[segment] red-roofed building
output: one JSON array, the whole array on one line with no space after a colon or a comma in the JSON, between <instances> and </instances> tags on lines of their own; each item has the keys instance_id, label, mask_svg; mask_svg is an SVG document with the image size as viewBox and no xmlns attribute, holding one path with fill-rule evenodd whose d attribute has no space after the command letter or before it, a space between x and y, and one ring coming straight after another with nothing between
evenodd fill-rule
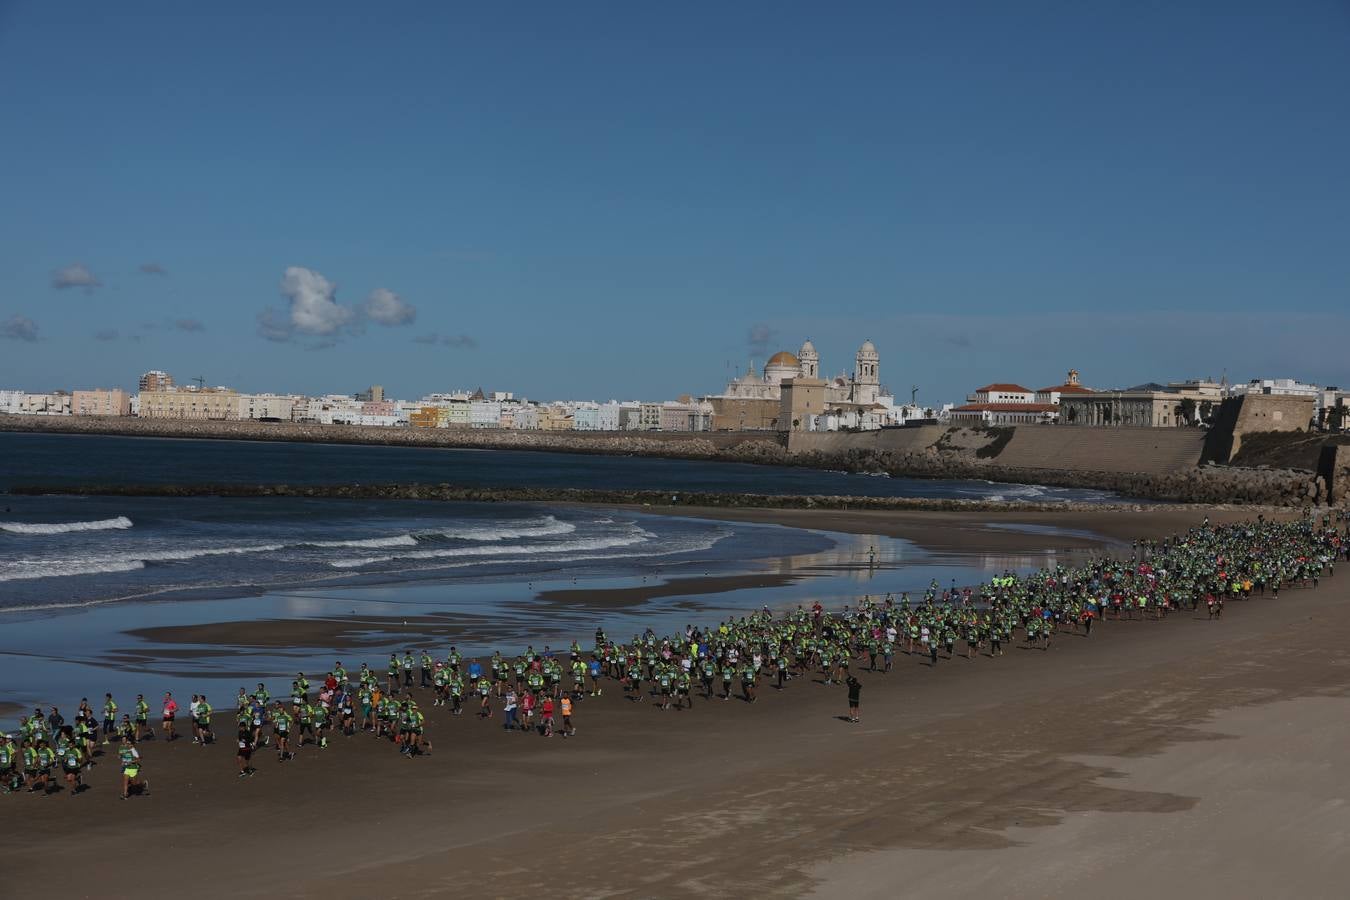
<instances>
[{"instance_id":1,"label":"red-roofed building","mask_svg":"<svg viewBox=\"0 0 1350 900\"><path fill-rule=\"evenodd\" d=\"M1087 395L1095 392L1083 386L1079 381L1079 372L1074 369L1069 371L1067 381L1060 385L1042 388L1035 392L1035 403L1045 403L1058 404L1062 395Z\"/></svg>"},{"instance_id":2,"label":"red-roofed building","mask_svg":"<svg viewBox=\"0 0 1350 900\"><path fill-rule=\"evenodd\" d=\"M977 423L988 425L1049 424L1056 420L1058 413L1058 404L1045 404L1029 402L1011 402L1007 403L971 403L956 407L951 411L950 416L954 424Z\"/></svg>"},{"instance_id":3,"label":"red-roofed building","mask_svg":"<svg viewBox=\"0 0 1350 900\"><path fill-rule=\"evenodd\" d=\"M1091 390L1079 384L1077 370L1069 370L1067 381L1063 384L1034 391L1014 383L993 383L980 388L967 397L969 403L952 409L951 420L957 423L965 422L991 425L1050 424L1058 421L1060 397L1065 394L1092 394Z\"/></svg>"},{"instance_id":4,"label":"red-roofed building","mask_svg":"<svg viewBox=\"0 0 1350 900\"><path fill-rule=\"evenodd\" d=\"M1027 403L1034 402L1035 393L1029 389L1013 383L994 383L977 389L974 393L968 396L968 403Z\"/></svg>"}]
</instances>

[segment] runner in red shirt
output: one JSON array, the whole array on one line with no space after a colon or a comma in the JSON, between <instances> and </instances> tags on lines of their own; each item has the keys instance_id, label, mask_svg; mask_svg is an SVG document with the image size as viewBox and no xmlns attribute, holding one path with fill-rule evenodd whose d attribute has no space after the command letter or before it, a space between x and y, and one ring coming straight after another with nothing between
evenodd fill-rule
<instances>
[{"instance_id":1,"label":"runner in red shirt","mask_svg":"<svg viewBox=\"0 0 1350 900\"><path fill-rule=\"evenodd\" d=\"M543 729L543 737L553 737L554 702L551 697L546 696L542 704L541 725Z\"/></svg>"}]
</instances>

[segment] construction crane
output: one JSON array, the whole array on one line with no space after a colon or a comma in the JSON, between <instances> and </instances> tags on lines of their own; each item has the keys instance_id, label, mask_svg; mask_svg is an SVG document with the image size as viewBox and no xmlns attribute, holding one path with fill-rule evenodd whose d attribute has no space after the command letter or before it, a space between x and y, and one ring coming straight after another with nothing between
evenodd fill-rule
<instances>
[{"instance_id":1,"label":"construction crane","mask_svg":"<svg viewBox=\"0 0 1350 900\"><path fill-rule=\"evenodd\" d=\"M205 385L205 380L203 376L199 375L189 379L196 383L198 390L204 389Z\"/></svg>"},{"instance_id":2,"label":"construction crane","mask_svg":"<svg viewBox=\"0 0 1350 900\"><path fill-rule=\"evenodd\" d=\"M916 400L917 396L918 386L912 386L911 391L911 406L916 406Z\"/></svg>"}]
</instances>

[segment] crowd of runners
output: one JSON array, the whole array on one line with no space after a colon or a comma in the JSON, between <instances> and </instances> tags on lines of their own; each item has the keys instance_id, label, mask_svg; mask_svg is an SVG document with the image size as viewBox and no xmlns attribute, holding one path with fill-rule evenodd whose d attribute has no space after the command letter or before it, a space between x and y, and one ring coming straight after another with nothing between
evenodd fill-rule
<instances>
[{"instance_id":1,"label":"crowd of runners","mask_svg":"<svg viewBox=\"0 0 1350 900\"><path fill-rule=\"evenodd\" d=\"M1160 620L1179 610L1200 610L1218 619L1226 601L1278 595L1289 586L1314 587L1350 555L1344 511L1287 522L1258 521L1212 527L1207 519L1181 536L1135 543L1130 559L1100 558L1078 568L1056 567L1025 575L1006 573L978 587L944 589L935 583L920 598L871 598L833 613L816 604L776 615L767 609L708 628L687 627L682 634L659 636L651 630L620 643L598 628L589 648L574 641L566 651L528 647L519 655L465 660L454 646L440 659L427 650L392 654L381 672L364 663L350 673L340 661L315 684L298 672L286 697L272 698L263 683L236 694L232 732L238 778L254 775L256 754L265 750L285 764L302 752L325 752L332 737L368 734L413 760L433 752L425 729L428 715L500 720L503 731L546 737L572 737L576 706L611 686L633 703L650 702L661 710L693 709L697 701L757 701L761 687L783 690L791 679L805 678L848 688L848 722L859 722L860 671L888 673L899 655L924 658L935 669L941 660L999 657L1014 645L1046 652L1063 632L1091 634L1094 622L1127 619ZM18 734L0 734L0 791L80 795L87 772L106 759L119 765L121 797L150 793L140 749L147 740L177 741L181 711L194 745L217 745L215 710L204 694L193 695L185 712L171 693L163 696L152 728L152 707L141 694L125 713L110 693L97 711L83 699L71 723L54 707L23 718Z\"/></svg>"}]
</instances>

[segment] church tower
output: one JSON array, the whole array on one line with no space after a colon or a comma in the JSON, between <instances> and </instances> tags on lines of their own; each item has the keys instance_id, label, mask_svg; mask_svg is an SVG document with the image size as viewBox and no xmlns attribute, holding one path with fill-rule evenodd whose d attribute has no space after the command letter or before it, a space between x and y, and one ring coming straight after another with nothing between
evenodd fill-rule
<instances>
[{"instance_id":1,"label":"church tower","mask_svg":"<svg viewBox=\"0 0 1350 900\"><path fill-rule=\"evenodd\" d=\"M866 404L875 403L880 393L879 370L879 354L870 340L866 339L856 355L855 370L853 381L853 399L855 403Z\"/></svg>"},{"instance_id":2,"label":"church tower","mask_svg":"<svg viewBox=\"0 0 1350 900\"><path fill-rule=\"evenodd\" d=\"M819 355L809 339L804 342L798 355L802 377L815 379L819 377Z\"/></svg>"}]
</instances>

